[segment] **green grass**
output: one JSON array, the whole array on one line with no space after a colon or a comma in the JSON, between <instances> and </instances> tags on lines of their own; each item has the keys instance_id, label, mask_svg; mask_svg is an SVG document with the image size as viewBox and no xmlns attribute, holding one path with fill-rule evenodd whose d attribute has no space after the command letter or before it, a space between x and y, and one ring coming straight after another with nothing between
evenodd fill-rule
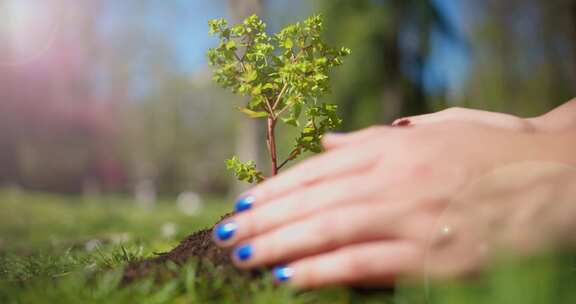
<instances>
[{"instance_id":1,"label":"green grass","mask_svg":"<svg viewBox=\"0 0 576 304\"><path fill-rule=\"evenodd\" d=\"M192 217L181 214L172 201L162 201L152 212L139 209L132 201L122 198L98 198L86 199L37 193L22 193L6 190L0 192L0 303L245 303L391 303L408 304L431 303L512 303L533 304L546 303L576 303L576 265L572 255L550 255L519 260L509 260L493 265L487 275L473 281L433 283L426 288L421 284L402 284L394 294L387 292L365 292L343 288L337 288L300 292L272 284L269 276L250 283L233 284L218 276L208 280L196 276L193 262L180 269L172 266L179 273L178 277L157 285L149 278L127 286L120 286L121 268L126 262L151 256L155 253L170 250L182 238L191 232L211 225L231 207L220 200L208 200L202 212Z\"/></svg>"}]
</instances>

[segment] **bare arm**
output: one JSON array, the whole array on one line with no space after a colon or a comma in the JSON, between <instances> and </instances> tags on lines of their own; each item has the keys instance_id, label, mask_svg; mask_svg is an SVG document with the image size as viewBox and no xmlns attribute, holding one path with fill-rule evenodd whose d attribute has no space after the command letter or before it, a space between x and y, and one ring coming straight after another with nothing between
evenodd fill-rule
<instances>
[{"instance_id":1,"label":"bare arm","mask_svg":"<svg viewBox=\"0 0 576 304\"><path fill-rule=\"evenodd\" d=\"M546 133L572 130L576 130L576 98L568 102L547 113L537 117L531 118L521 118L513 115L501 113L456 107L433 113L426 114L398 119L393 125L400 126L411 125L416 126L433 124L450 121L457 122L473 123L510 130L524 132L542 132ZM332 146L328 144L328 149Z\"/></svg>"}]
</instances>

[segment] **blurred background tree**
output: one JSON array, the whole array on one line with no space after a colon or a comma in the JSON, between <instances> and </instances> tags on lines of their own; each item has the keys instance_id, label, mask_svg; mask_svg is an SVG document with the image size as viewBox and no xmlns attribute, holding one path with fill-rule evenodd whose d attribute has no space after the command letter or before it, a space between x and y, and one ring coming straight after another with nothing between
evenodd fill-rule
<instances>
[{"instance_id":1,"label":"blurred background tree","mask_svg":"<svg viewBox=\"0 0 576 304\"><path fill-rule=\"evenodd\" d=\"M265 138L265 129L259 123L261 122L236 116L233 118L236 126L235 153L242 161L253 160L260 166L269 163L264 159L265 155L260 147L264 146ZM263 0L228 0L229 4L229 10L231 17L230 21L235 24L239 23L252 14L262 15L263 9ZM246 184L239 182L234 182L234 192L238 193L247 188ZM264 168L259 167L261 171Z\"/></svg>"},{"instance_id":2,"label":"blurred background tree","mask_svg":"<svg viewBox=\"0 0 576 304\"><path fill-rule=\"evenodd\" d=\"M470 30L472 55L468 80L458 101L461 105L524 115L537 115L575 96L576 85L576 1L572 0L547 1L541 0L519 1L503 1L492 0L479 3L470 2L470 9L479 13L472 21Z\"/></svg>"},{"instance_id":3,"label":"blurred background tree","mask_svg":"<svg viewBox=\"0 0 576 304\"><path fill-rule=\"evenodd\" d=\"M339 0L333 1L325 0L320 2L320 6L326 16L330 38L340 44L349 46L354 51L350 61L335 80L336 84L335 97L345 115L344 124L346 129L364 127L374 123L386 123L400 116L428 112L435 94L427 89L425 83L425 72L431 59L432 45L436 35L441 35L450 42L463 43L464 38L458 36L457 31L434 0L380 1L363 0L357 1ZM437 95L441 96L441 90Z\"/></svg>"},{"instance_id":4,"label":"blurred background tree","mask_svg":"<svg viewBox=\"0 0 576 304\"><path fill-rule=\"evenodd\" d=\"M221 16L236 20L258 11L270 25L271 32L313 13L323 13L326 19L327 37L333 44L350 47L353 53L333 80L335 89L330 99L338 104L345 123L342 130L349 131L377 123L387 123L397 117L437 110L451 106L465 106L528 116L540 114L576 95L576 0L482 0L232 0L159 2L150 0L102 1L45 0L0 0L0 185L72 193L130 193L144 187L154 194L172 196L184 191L223 195L233 190L232 178L224 171L223 160L237 151L248 160L262 154L258 138L263 138L262 131L248 122L238 121L232 103L241 101L212 86L204 52L215 42L208 37L207 20Z\"/></svg>"}]
</instances>

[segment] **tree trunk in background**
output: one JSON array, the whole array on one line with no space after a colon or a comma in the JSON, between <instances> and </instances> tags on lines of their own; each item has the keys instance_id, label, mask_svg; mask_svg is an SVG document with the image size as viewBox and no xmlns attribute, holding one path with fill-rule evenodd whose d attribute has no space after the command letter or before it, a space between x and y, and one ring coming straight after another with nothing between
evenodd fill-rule
<instances>
[{"instance_id":1,"label":"tree trunk in background","mask_svg":"<svg viewBox=\"0 0 576 304\"><path fill-rule=\"evenodd\" d=\"M260 170L263 170L263 160L259 153L261 141L259 134L261 129L259 125L259 121L241 116L236 123L237 128L236 133L236 153L242 161L255 160ZM229 0L229 5L230 15L233 23L238 23L243 21L247 17L253 14L257 14L260 15L262 11L262 0ZM241 192L247 188L245 183L236 182L234 192L237 193Z\"/></svg>"},{"instance_id":2,"label":"tree trunk in background","mask_svg":"<svg viewBox=\"0 0 576 304\"><path fill-rule=\"evenodd\" d=\"M570 40L571 48L574 52L572 53L575 54L576 52L576 0L571 0L571 2L569 6L570 16L571 39ZM573 60L570 72L571 79L575 82L576 82L576 55L573 55Z\"/></svg>"},{"instance_id":3,"label":"tree trunk in background","mask_svg":"<svg viewBox=\"0 0 576 304\"><path fill-rule=\"evenodd\" d=\"M233 22L236 23L243 21L247 17L253 14L257 14L260 15L262 11L262 0L229 0L229 4L230 14Z\"/></svg>"},{"instance_id":4,"label":"tree trunk in background","mask_svg":"<svg viewBox=\"0 0 576 304\"><path fill-rule=\"evenodd\" d=\"M423 77L432 54L431 49L433 32L458 45L462 42L448 20L441 12L442 8L433 0L397 0L383 1L361 0L325 0L320 2L323 15L326 19L326 34L331 44L343 45L352 49L352 55L346 59L346 63L333 78L334 90L328 100L339 104L344 121L343 130L351 130L368 126L377 123L389 123L400 116L420 114L429 111L432 97L442 96L441 88L436 88L434 96L427 94Z\"/></svg>"}]
</instances>

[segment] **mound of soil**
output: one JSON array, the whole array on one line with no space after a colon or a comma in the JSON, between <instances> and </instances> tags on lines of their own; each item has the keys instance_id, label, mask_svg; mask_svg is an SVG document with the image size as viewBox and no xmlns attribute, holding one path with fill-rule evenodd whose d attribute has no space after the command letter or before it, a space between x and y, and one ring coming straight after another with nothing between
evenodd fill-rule
<instances>
[{"instance_id":1,"label":"mound of soil","mask_svg":"<svg viewBox=\"0 0 576 304\"><path fill-rule=\"evenodd\" d=\"M153 258L129 264L124 268L123 284L128 284L139 279L152 276L159 282L166 279L174 278L179 273L167 266L171 263L180 266L192 261L196 261L196 276L209 279L217 276L222 279L227 283L242 284L248 283L257 278L261 278L263 273L266 269L246 271L240 270L234 266L231 257L231 250L218 247L212 240L214 226L208 229L201 230L190 235L183 240L179 245L169 252L162 253ZM383 292L388 295L394 294L394 287L390 288L353 288L352 290L358 294L371 295ZM232 215L231 213L223 216L219 222Z\"/></svg>"},{"instance_id":2,"label":"mound of soil","mask_svg":"<svg viewBox=\"0 0 576 304\"><path fill-rule=\"evenodd\" d=\"M170 263L180 266L192 261L196 261L196 272L198 276L215 275L211 272L217 271L219 276L222 273L229 277L245 276L246 277L253 277L259 275L255 272L241 271L234 267L230 256L231 252L230 249L224 249L217 246L212 239L212 232L214 227L193 233L185 238L179 245L169 252L158 254L158 256L145 260L127 265L124 271L123 282L129 283L140 278L147 277L151 275L155 275L159 278L168 275L172 275L166 265ZM231 214L226 214L222 219L228 218ZM212 265L208 268L207 263Z\"/></svg>"}]
</instances>

